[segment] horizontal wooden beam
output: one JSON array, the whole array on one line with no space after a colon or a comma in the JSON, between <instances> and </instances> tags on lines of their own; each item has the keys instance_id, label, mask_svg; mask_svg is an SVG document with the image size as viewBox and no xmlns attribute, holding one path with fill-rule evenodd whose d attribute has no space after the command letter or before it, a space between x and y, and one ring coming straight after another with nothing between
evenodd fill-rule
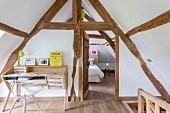
<instances>
[{"instance_id":1,"label":"horizontal wooden beam","mask_svg":"<svg viewBox=\"0 0 170 113\"><path fill-rule=\"evenodd\" d=\"M126 33L127 36L131 36L139 32L145 31L151 29L155 28L162 25L166 24L170 22L170 10L164 13L149 21L134 28Z\"/></svg>"},{"instance_id":2,"label":"horizontal wooden beam","mask_svg":"<svg viewBox=\"0 0 170 113\"><path fill-rule=\"evenodd\" d=\"M88 34L90 38L103 39L104 39L102 35L92 34Z\"/></svg>"},{"instance_id":3,"label":"horizontal wooden beam","mask_svg":"<svg viewBox=\"0 0 170 113\"><path fill-rule=\"evenodd\" d=\"M9 26L0 22L0 30L4 31L11 34L22 37L27 37L28 35L28 33L21 31L15 28Z\"/></svg>"},{"instance_id":4,"label":"horizontal wooden beam","mask_svg":"<svg viewBox=\"0 0 170 113\"><path fill-rule=\"evenodd\" d=\"M49 22L51 23L47 23L44 27L43 29L56 30L73 30L74 28L74 24L71 22Z\"/></svg>"},{"instance_id":5,"label":"horizontal wooden beam","mask_svg":"<svg viewBox=\"0 0 170 113\"><path fill-rule=\"evenodd\" d=\"M105 45L105 44L93 43L88 44L91 45Z\"/></svg>"},{"instance_id":6,"label":"horizontal wooden beam","mask_svg":"<svg viewBox=\"0 0 170 113\"><path fill-rule=\"evenodd\" d=\"M102 22L83 22L79 23L79 25L80 29L88 31L89 30L98 30L96 31L101 30L99 31L104 30L111 30L111 26L109 24Z\"/></svg>"}]
</instances>

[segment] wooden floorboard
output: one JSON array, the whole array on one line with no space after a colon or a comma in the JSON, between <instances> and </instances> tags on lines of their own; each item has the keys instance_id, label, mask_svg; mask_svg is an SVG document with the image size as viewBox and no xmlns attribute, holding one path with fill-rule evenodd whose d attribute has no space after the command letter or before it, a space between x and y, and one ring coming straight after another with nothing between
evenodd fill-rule
<instances>
[{"instance_id":1,"label":"wooden floorboard","mask_svg":"<svg viewBox=\"0 0 170 113\"><path fill-rule=\"evenodd\" d=\"M53 112L60 113L129 113L124 106L121 101L115 101L114 96L114 73L111 73L111 75L108 75L108 74L103 78L101 83L90 83L89 92L85 101L75 102L71 102L67 103L67 110L64 112L61 111L63 106L63 101L40 101L38 102L43 112L44 113L49 113ZM39 113L38 109L34 103L32 102L28 104L27 105L27 113ZM22 105L21 103L17 103L17 104L13 110L12 113L22 113ZM12 103L10 101L7 107L9 109ZM3 102L0 102L0 109L1 109ZM8 110L4 112L4 113L8 113ZM59 111L61 112L58 112Z\"/></svg>"}]
</instances>

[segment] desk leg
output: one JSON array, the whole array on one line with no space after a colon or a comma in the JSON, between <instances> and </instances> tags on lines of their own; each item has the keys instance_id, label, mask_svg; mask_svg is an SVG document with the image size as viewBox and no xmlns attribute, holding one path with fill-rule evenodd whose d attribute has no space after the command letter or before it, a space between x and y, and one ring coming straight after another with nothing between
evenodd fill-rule
<instances>
[{"instance_id":1,"label":"desk leg","mask_svg":"<svg viewBox=\"0 0 170 113\"><path fill-rule=\"evenodd\" d=\"M10 89L6 98L2 108L2 112L4 112L6 108L8 102L11 92L11 91Z\"/></svg>"}]
</instances>

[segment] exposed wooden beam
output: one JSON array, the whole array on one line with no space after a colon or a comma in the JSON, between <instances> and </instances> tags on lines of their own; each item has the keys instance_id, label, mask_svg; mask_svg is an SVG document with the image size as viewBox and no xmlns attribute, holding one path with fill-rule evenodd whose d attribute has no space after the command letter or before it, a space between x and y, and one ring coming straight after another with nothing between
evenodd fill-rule
<instances>
[{"instance_id":1,"label":"exposed wooden beam","mask_svg":"<svg viewBox=\"0 0 170 113\"><path fill-rule=\"evenodd\" d=\"M110 39L114 42L115 42L115 40L116 36L113 38ZM105 42L105 45L108 45L106 46L110 45L109 42Z\"/></svg>"},{"instance_id":2,"label":"exposed wooden beam","mask_svg":"<svg viewBox=\"0 0 170 113\"><path fill-rule=\"evenodd\" d=\"M73 22L73 17L72 17L65 22Z\"/></svg>"},{"instance_id":3,"label":"exposed wooden beam","mask_svg":"<svg viewBox=\"0 0 170 113\"><path fill-rule=\"evenodd\" d=\"M85 14L85 17L83 18L85 18L90 22L95 22L95 20L87 14Z\"/></svg>"},{"instance_id":4,"label":"exposed wooden beam","mask_svg":"<svg viewBox=\"0 0 170 113\"><path fill-rule=\"evenodd\" d=\"M149 21L134 28L126 33L127 36L131 36L139 32L140 32L152 29L162 25L166 24L170 22L170 10L164 13Z\"/></svg>"},{"instance_id":5,"label":"exposed wooden beam","mask_svg":"<svg viewBox=\"0 0 170 113\"><path fill-rule=\"evenodd\" d=\"M130 38L126 35L124 33L118 26L115 21L114 21L106 10L99 1L100 0L89 0L93 6L99 14L104 20L104 21L109 23L112 27L113 29L112 31L116 34L120 36L122 40L133 55L139 60L141 67L151 82L155 87L161 95L163 99L168 100L166 101L170 102L170 97L168 93L161 83L157 80L148 67L144 61L138 50L136 46Z\"/></svg>"},{"instance_id":6,"label":"exposed wooden beam","mask_svg":"<svg viewBox=\"0 0 170 113\"><path fill-rule=\"evenodd\" d=\"M115 37L115 43L116 41L115 46L115 100L118 100L119 98L119 37L117 34Z\"/></svg>"},{"instance_id":7,"label":"exposed wooden beam","mask_svg":"<svg viewBox=\"0 0 170 113\"><path fill-rule=\"evenodd\" d=\"M91 31L97 30L101 30L99 31L104 30L111 30L111 28L109 24L102 22L81 22L79 25L80 29L88 31L93 30Z\"/></svg>"},{"instance_id":8,"label":"exposed wooden beam","mask_svg":"<svg viewBox=\"0 0 170 113\"><path fill-rule=\"evenodd\" d=\"M102 22L82 22L77 25L77 26L79 29L88 31L89 30L109 30L111 29L110 25ZM50 29L55 30L53 29L60 30L74 30L74 24L71 22L49 22L51 23L46 23L46 25L42 28L45 29Z\"/></svg>"},{"instance_id":9,"label":"exposed wooden beam","mask_svg":"<svg viewBox=\"0 0 170 113\"><path fill-rule=\"evenodd\" d=\"M74 24L71 22L49 22L51 23L46 23L46 25L42 28L44 29L57 30L74 30Z\"/></svg>"},{"instance_id":10,"label":"exposed wooden beam","mask_svg":"<svg viewBox=\"0 0 170 113\"><path fill-rule=\"evenodd\" d=\"M111 38L107 35L108 34L103 31L98 31L105 40L108 41L114 51L115 49L114 43L111 39ZM89 21L90 21L94 22L95 20L91 17L86 14L85 13L85 18Z\"/></svg>"},{"instance_id":11,"label":"exposed wooden beam","mask_svg":"<svg viewBox=\"0 0 170 113\"><path fill-rule=\"evenodd\" d=\"M93 43L88 44L91 45L105 45L105 44Z\"/></svg>"},{"instance_id":12,"label":"exposed wooden beam","mask_svg":"<svg viewBox=\"0 0 170 113\"><path fill-rule=\"evenodd\" d=\"M48 10L38 22L33 29L29 35L27 36L26 37L23 41L15 51L13 51L4 67L1 73L1 75L2 75L12 68L16 61L17 61L18 57L18 52L23 49L29 40L35 35L45 26L47 22L51 21L51 20L59 11L64 5L68 0L57 0Z\"/></svg>"},{"instance_id":13,"label":"exposed wooden beam","mask_svg":"<svg viewBox=\"0 0 170 113\"><path fill-rule=\"evenodd\" d=\"M88 34L90 38L103 39L105 39L101 36L103 35L90 34Z\"/></svg>"},{"instance_id":14,"label":"exposed wooden beam","mask_svg":"<svg viewBox=\"0 0 170 113\"><path fill-rule=\"evenodd\" d=\"M78 60L81 56L82 41L83 35L83 31L79 29L78 24L79 23L81 22L81 2L83 1L79 0L72 0L73 3L71 4L73 5L72 8L73 21L74 25L74 40L73 45L74 53L73 64L72 79L71 94L70 92L71 101L75 101L76 100L76 96L74 84L75 76L77 69L76 71L77 63ZM80 69L82 68L80 68L79 67L79 71L83 71L81 70ZM81 76L83 75L78 75Z\"/></svg>"},{"instance_id":15,"label":"exposed wooden beam","mask_svg":"<svg viewBox=\"0 0 170 113\"><path fill-rule=\"evenodd\" d=\"M115 51L115 45L113 41L112 42L111 38L107 35L108 34L103 31L99 31L99 32L105 39L106 40L108 41L112 49Z\"/></svg>"},{"instance_id":16,"label":"exposed wooden beam","mask_svg":"<svg viewBox=\"0 0 170 113\"><path fill-rule=\"evenodd\" d=\"M0 22L0 30L4 31L11 34L22 37L27 37L28 35L28 33L22 31L9 26Z\"/></svg>"}]
</instances>

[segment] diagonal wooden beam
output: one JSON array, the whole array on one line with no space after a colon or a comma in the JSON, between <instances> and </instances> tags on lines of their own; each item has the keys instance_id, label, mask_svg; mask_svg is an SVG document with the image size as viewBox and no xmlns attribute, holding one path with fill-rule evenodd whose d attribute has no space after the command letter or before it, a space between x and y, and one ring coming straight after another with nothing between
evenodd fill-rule
<instances>
[{"instance_id":1,"label":"diagonal wooden beam","mask_svg":"<svg viewBox=\"0 0 170 113\"><path fill-rule=\"evenodd\" d=\"M74 30L74 24L71 22L49 22L51 23L46 23L46 24L43 28L43 29L54 30Z\"/></svg>"},{"instance_id":2,"label":"diagonal wooden beam","mask_svg":"<svg viewBox=\"0 0 170 113\"><path fill-rule=\"evenodd\" d=\"M22 31L9 26L0 22L0 30L4 31L17 36L24 37L28 36L28 33Z\"/></svg>"},{"instance_id":3,"label":"diagonal wooden beam","mask_svg":"<svg viewBox=\"0 0 170 113\"><path fill-rule=\"evenodd\" d=\"M75 76L77 70L76 69L78 59L81 57L81 49L82 45L83 31L79 29L78 24L79 23L81 22L81 6L82 0L72 0L72 13L73 17L74 29L74 38L73 47L74 51L73 66L72 79L71 94L70 92L71 101L75 101L76 100L76 96L74 84ZM79 67L79 69L83 68L81 67ZM80 71L82 70L78 70ZM79 76L81 76L80 74Z\"/></svg>"},{"instance_id":4,"label":"diagonal wooden beam","mask_svg":"<svg viewBox=\"0 0 170 113\"><path fill-rule=\"evenodd\" d=\"M126 35L124 33L118 26L116 22L114 21L106 10L99 1L100 0L89 0L93 6L99 14L104 20L104 21L109 23L112 27L113 29L112 31L117 35L119 35L122 40L133 55L139 60L141 67L151 82L155 87L161 95L163 99L164 99L169 102L170 102L170 96L166 90L160 82L160 81L157 80L148 67L144 61L141 55L136 46L130 38Z\"/></svg>"},{"instance_id":5,"label":"diagonal wooden beam","mask_svg":"<svg viewBox=\"0 0 170 113\"><path fill-rule=\"evenodd\" d=\"M107 35L108 34L102 31L99 31L100 34L104 37L107 42L108 40L108 42L113 50L115 51L115 45L111 38Z\"/></svg>"},{"instance_id":6,"label":"diagonal wooden beam","mask_svg":"<svg viewBox=\"0 0 170 113\"><path fill-rule=\"evenodd\" d=\"M23 49L29 40L35 35L45 26L47 22L51 21L51 20L60 10L68 0L57 0L48 10L38 22L35 26L31 32L23 41L18 48L14 51L13 51L4 67L1 73L1 76L13 67L13 66L17 60L18 56L18 52ZM1 79L0 83L2 81Z\"/></svg>"},{"instance_id":7,"label":"diagonal wooden beam","mask_svg":"<svg viewBox=\"0 0 170 113\"><path fill-rule=\"evenodd\" d=\"M89 38L93 38L100 39L105 39L101 36L103 35L92 34L88 34L89 36Z\"/></svg>"},{"instance_id":8,"label":"diagonal wooden beam","mask_svg":"<svg viewBox=\"0 0 170 113\"><path fill-rule=\"evenodd\" d=\"M95 30L111 30L111 28L109 24L102 22L81 22L79 25L80 29L83 30L90 31L90 30L94 31Z\"/></svg>"},{"instance_id":9,"label":"diagonal wooden beam","mask_svg":"<svg viewBox=\"0 0 170 113\"><path fill-rule=\"evenodd\" d=\"M73 17L72 17L65 22L73 22Z\"/></svg>"},{"instance_id":10,"label":"diagonal wooden beam","mask_svg":"<svg viewBox=\"0 0 170 113\"><path fill-rule=\"evenodd\" d=\"M113 37L115 38L111 38L111 39L114 43L117 36ZM105 45L108 45L106 46L110 45L109 42L105 42Z\"/></svg>"},{"instance_id":11,"label":"diagonal wooden beam","mask_svg":"<svg viewBox=\"0 0 170 113\"><path fill-rule=\"evenodd\" d=\"M160 15L149 21L134 28L126 33L127 36L131 36L139 32L140 32L152 29L162 25L166 24L170 22L170 10Z\"/></svg>"}]
</instances>

